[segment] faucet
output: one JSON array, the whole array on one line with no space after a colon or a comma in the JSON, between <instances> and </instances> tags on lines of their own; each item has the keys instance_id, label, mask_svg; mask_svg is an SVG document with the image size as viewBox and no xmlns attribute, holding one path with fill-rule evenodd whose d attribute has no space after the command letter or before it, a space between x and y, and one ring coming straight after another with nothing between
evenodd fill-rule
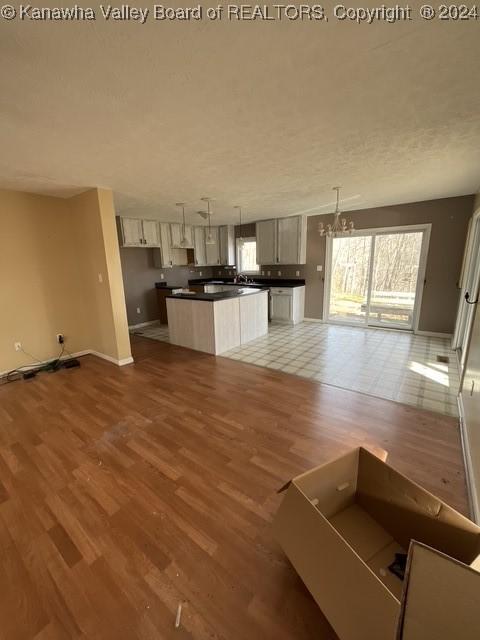
<instances>
[{"instance_id":1,"label":"faucet","mask_svg":"<svg viewBox=\"0 0 480 640\"><path fill-rule=\"evenodd\" d=\"M235 282L238 283L243 282L244 284L248 283L248 276L244 274L240 273L235 276Z\"/></svg>"}]
</instances>

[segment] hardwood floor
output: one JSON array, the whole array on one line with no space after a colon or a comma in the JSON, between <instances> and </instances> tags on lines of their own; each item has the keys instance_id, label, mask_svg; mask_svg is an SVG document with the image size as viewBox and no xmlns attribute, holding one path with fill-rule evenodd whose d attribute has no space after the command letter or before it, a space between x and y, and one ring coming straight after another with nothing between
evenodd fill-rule
<instances>
[{"instance_id":1,"label":"hardwood floor","mask_svg":"<svg viewBox=\"0 0 480 640\"><path fill-rule=\"evenodd\" d=\"M281 499L275 490L292 476L359 444L388 450L390 463L465 513L466 495L457 423L452 418L326 386L274 371L138 338L133 341L135 364L120 369L92 356L83 357L81 369L42 375L32 381L0 386L0 636L2 640L122 639L277 640L332 639L334 634L271 536L270 521ZM180 629L173 628L178 602L184 603Z\"/></svg>"}]
</instances>

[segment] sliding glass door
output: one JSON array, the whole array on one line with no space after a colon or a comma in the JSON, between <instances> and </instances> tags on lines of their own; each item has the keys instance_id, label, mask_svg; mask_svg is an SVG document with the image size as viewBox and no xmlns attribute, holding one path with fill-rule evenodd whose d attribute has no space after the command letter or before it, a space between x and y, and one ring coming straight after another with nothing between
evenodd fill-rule
<instances>
[{"instance_id":1,"label":"sliding glass door","mask_svg":"<svg viewBox=\"0 0 480 640\"><path fill-rule=\"evenodd\" d=\"M329 310L328 316L330 320L354 323L365 324L367 315L367 307L369 283L370 262L372 246L372 238L368 236L347 236L349 237L332 238L330 291Z\"/></svg>"},{"instance_id":2,"label":"sliding glass door","mask_svg":"<svg viewBox=\"0 0 480 640\"><path fill-rule=\"evenodd\" d=\"M420 274L424 269L422 259L426 253L426 229L412 230L357 232L357 235L334 238L327 238L327 319L331 321L363 325L410 329L414 327L418 298L422 284Z\"/></svg>"}]
</instances>

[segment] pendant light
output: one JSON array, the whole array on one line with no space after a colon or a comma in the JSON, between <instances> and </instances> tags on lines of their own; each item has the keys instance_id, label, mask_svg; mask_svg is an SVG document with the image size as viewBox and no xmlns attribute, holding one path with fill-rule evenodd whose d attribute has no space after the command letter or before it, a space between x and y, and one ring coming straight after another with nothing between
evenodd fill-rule
<instances>
[{"instance_id":1,"label":"pendant light","mask_svg":"<svg viewBox=\"0 0 480 640\"><path fill-rule=\"evenodd\" d=\"M183 202L179 202L181 203L176 203L176 206L182 209L182 235L180 243L180 246L184 247L187 246L186 234L185 213L185 203Z\"/></svg>"},{"instance_id":2,"label":"pendant light","mask_svg":"<svg viewBox=\"0 0 480 640\"><path fill-rule=\"evenodd\" d=\"M333 224L328 224L325 229L324 222L320 222L318 226L318 231L321 236L335 237L352 234L354 230L354 221L349 221L345 218L340 218L341 214L339 207L339 194L341 187L333 187L333 190L336 191L336 208L334 214Z\"/></svg>"},{"instance_id":3,"label":"pendant light","mask_svg":"<svg viewBox=\"0 0 480 640\"><path fill-rule=\"evenodd\" d=\"M212 214L210 204L212 202L212 198L208 197L202 197L201 200L207 203L207 213L206 211L208 222L208 231L206 239L206 244L210 245L215 244L215 240L213 237L211 230L211 216Z\"/></svg>"},{"instance_id":4,"label":"pendant light","mask_svg":"<svg viewBox=\"0 0 480 640\"><path fill-rule=\"evenodd\" d=\"M242 240L242 208L240 205L236 205L233 207L239 211L239 235L237 239L240 240Z\"/></svg>"}]
</instances>

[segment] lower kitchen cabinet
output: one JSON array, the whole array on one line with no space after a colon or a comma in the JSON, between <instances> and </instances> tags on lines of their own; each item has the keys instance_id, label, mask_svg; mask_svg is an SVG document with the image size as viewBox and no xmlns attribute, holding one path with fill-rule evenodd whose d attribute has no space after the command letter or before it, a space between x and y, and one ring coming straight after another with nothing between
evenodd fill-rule
<instances>
[{"instance_id":1,"label":"lower kitchen cabinet","mask_svg":"<svg viewBox=\"0 0 480 640\"><path fill-rule=\"evenodd\" d=\"M275 322L280 322L290 324L296 324L304 320L305 290L305 286L300 287L284 288L271 287L270 292L270 312L271 320Z\"/></svg>"}]
</instances>

